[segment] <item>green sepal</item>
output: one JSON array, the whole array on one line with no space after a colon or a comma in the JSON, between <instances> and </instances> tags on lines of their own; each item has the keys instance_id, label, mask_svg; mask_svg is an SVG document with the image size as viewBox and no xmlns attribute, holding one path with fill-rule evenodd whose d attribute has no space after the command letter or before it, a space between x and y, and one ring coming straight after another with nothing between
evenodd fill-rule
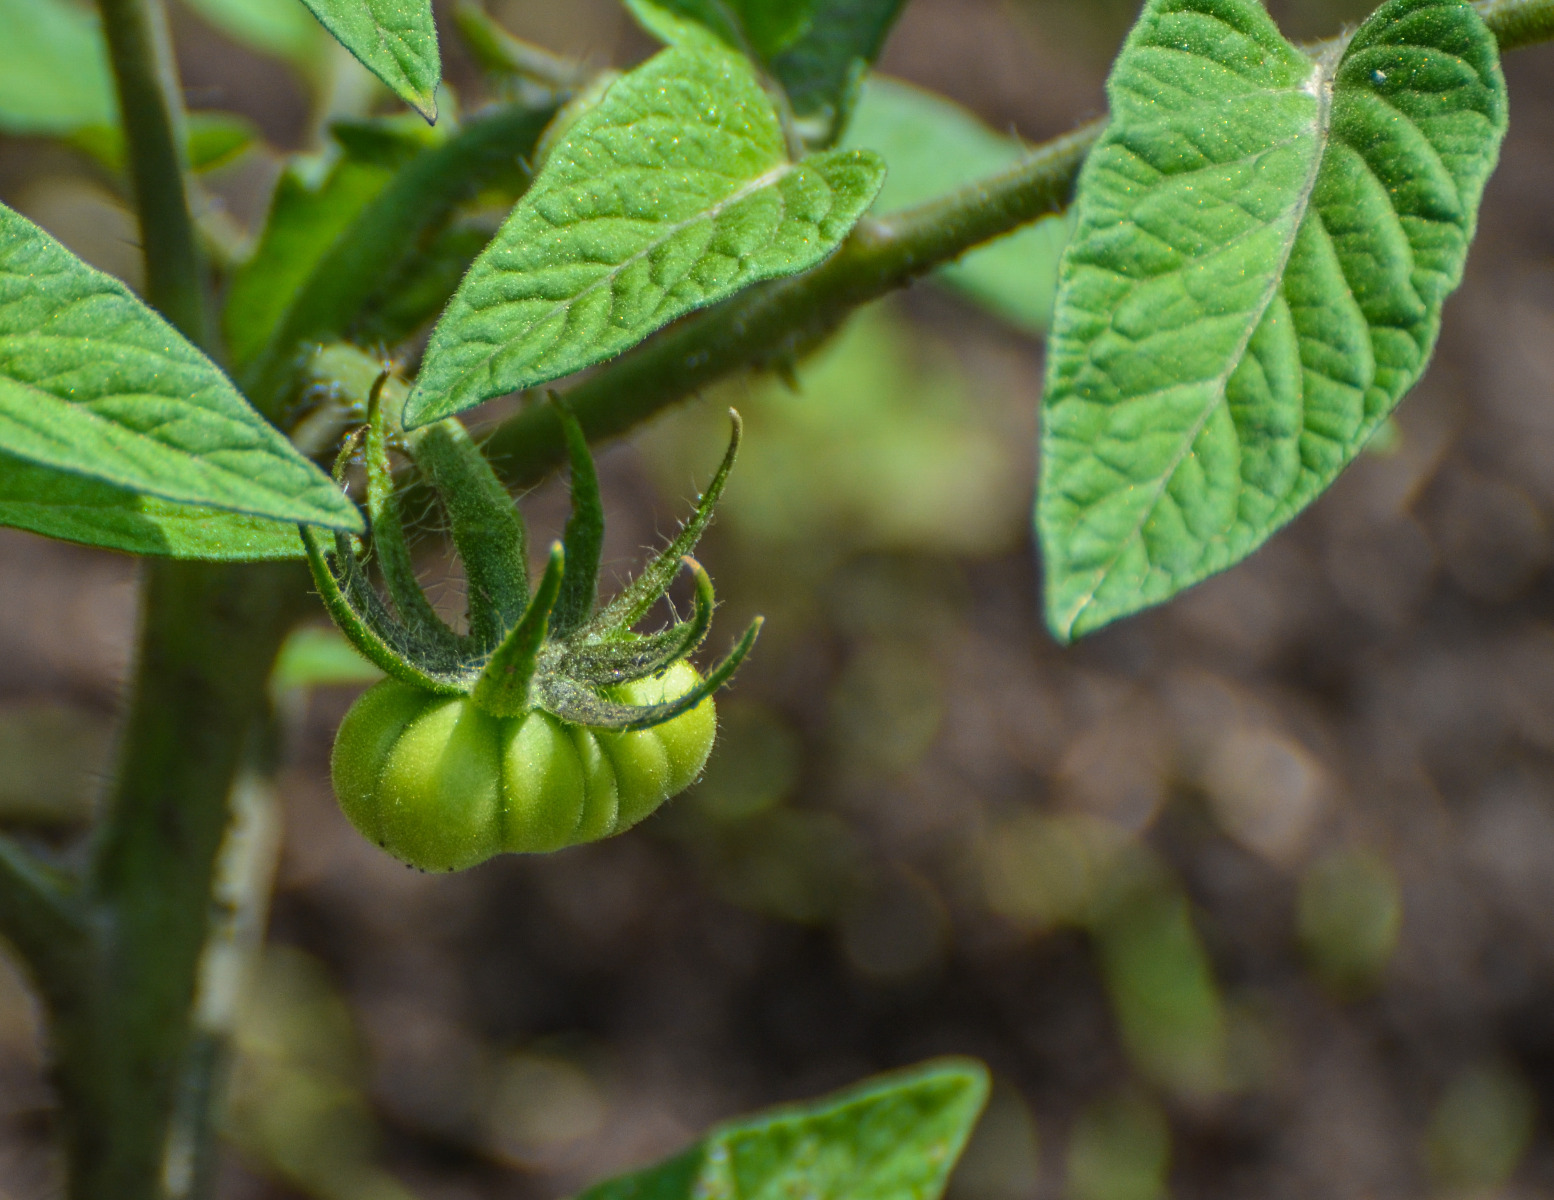
<instances>
[{"instance_id":1,"label":"green sepal","mask_svg":"<svg viewBox=\"0 0 1554 1200\"><path fill-rule=\"evenodd\" d=\"M392 373L384 369L369 394L365 458L367 478L367 504L373 546L385 584L401 621L433 643L457 655L461 639L436 613L417 580L404 532L388 453L387 418L381 394Z\"/></svg>"},{"instance_id":2,"label":"green sepal","mask_svg":"<svg viewBox=\"0 0 1554 1200\"><path fill-rule=\"evenodd\" d=\"M540 652L545 640L549 618L561 589L564 576L565 551L559 542L553 545L546 569L524 614L489 659L470 693L475 704L485 712L498 717L518 716L532 708L530 693Z\"/></svg>"},{"instance_id":3,"label":"green sepal","mask_svg":"<svg viewBox=\"0 0 1554 1200\"><path fill-rule=\"evenodd\" d=\"M567 570L556 605L550 616L550 633L553 638L563 638L585 624L593 613L604 534L604 514L596 469L584 435L574 416L559 398L552 394L552 401L569 453L571 477L570 485L571 511L564 533Z\"/></svg>"},{"instance_id":4,"label":"green sepal","mask_svg":"<svg viewBox=\"0 0 1554 1200\"><path fill-rule=\"evenodd\" d=\"M667 590L679 568L681 560L692 552L710 521L714 507L721 494L736 458L742 435L742 419L732 407L729 411L732 427L729 446L715 475L700 499L696 509L671 544L584 627L588 633L628 628L644 616Z\"/></svg>"},{"instance_id":5,"label":"green sepal","mask_svg":"<svg viewBox=\"0 0 1554 1200\"><path fill-rule=\"evenodd\" d=\"M452 537L467 576L469 638L482 654L493 651L522 616L529 602L525 524L514 503L463 425L450 418L426 428L410 439L410 453L440 498L449 519Z\"/></svg>"},{"instance_id":6,"label":"green sepal","mask_svg":"<svg viewBox=\"0 0 1554 1200\"><path fill-rule=\"evenodd\" d=\"M551 676L541 680L538 699L540 707L565 721L596 728L620 731L642 730L663 724L689 711L728 682L756 641L764 619L757 617L730 651L697 686L675 700L653 705L633 705L602 698L581 684L562 676Z\"/></svg>"},{"instance_id":7,"label":"green sepal","mask_svg":"<svg viewBox=\"0 0 1554 1200\"><path fill-rule=\"evenodd\" d=\"M299 526L315 585L330 617L360 653L387 674L400 681L436 694L459 695L465 689L453 680L423 671L412 663L403 628L397 625L360 571L347 535L335 533L335 560L339 565L340 575L330 566L321 534L311 526Z\"/></svg>"},{"instance_id":8,"label":"green sepal","mask_svg":"<svg viewBox=\"0 0 1554 1200\"><path fill-rule=\"evenodd\" d=\"M586 644L564 649L558 660L562 672L590 685L601 687L643 678L660 672L692 653L704 640L710 628L715 602L713 586L705 568L687 555L682 561L694 574L696 590L692 617L656 634Z\"/></svg>"}]
</instances>

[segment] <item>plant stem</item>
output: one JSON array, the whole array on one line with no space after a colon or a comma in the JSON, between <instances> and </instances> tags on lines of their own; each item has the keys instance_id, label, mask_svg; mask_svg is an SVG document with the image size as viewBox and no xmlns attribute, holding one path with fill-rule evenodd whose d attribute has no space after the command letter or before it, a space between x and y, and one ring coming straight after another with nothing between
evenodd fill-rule
<instances>
[{"instance_id":1,"label":"plant stem","mask_svg":"<svg viewBox=\"0 0 1554 1200\"><path fill-rule=\"evenodd\" d=\"M1038 148L1005 171L928 203L878 220L864 220L832 258L806 274L758 286L671 329L568 390L564 397L591 442L616 436L665 407L739 369L782 366L837 327L851 311L979 245L1066 206L1081 162L1105 125L1096 122ZM559 425L547 405L532 404L497 428L484 446L495 467L510 486L530 485L562 461L565 451Z\"/></svg>"},{"instance_id":2,"label":"plant stem","mask_svg":"<svg viewBox=\"0 0 1554 1200\"><path fill-rule=\"evenodd\" d=\"M89 971L79 987L53 1006L56 1081L60 1094L73 1200L150 1200L159 1195L168 1127L185 1059L198 963L206 940L215 858L228 822L228 800L246 739L262 711L265 683L276 652L306 595L301 567L293 563L239 566L160 561L147 567L137 678L126 722L118 772L81 899L92 941Z\"/></svg>"},{"instance_id":3,"label":"plant stem","mask_svg":"<svg viewBox=\"0 0 1554 1200\"><path fill-rule=\"evenodd\" d=\"M186 190L182 136L182 108L164 12L159 0L98 0L128 151L132 187L139 223L145 267L145 298L195 344L209 346L204 277Z\"/></svg>"},{"instance_id":4,"label":"plant stem","mask_svg":"<svg viewBox=\"0 0 1554 1200\"><path fill-rule=\"evenodd\" d=\"M79 979L82 967L80 958L85 945L85 933L70 890L69 880L44 866L9 837L0 835L0 929L22 957L41 992L50 1002Z\"/></svg>"},{"instance_id":5,"label":"plant stem","mask_svg":"<svg viewBox=\"0 0 1554 1200\"><path fill-rule=\"evenodd\" d=\"M494 180L513 173L529 154L558 107L554 97L537 104L508 103L472 120L446 142L415 157L405 165L342 234L310 274L259 354L238 377L253 405L274 421L288 399L298 370L299 347L340 337L368 300L412 257L426 234L442 227L457 204Z\"/></svg>"},{"instance_id":6,"label":"plant stem","mask_svg":"<svg viewBox=\"0 0 1554 1200\"><path fill-rule=\"evenodd\" d=\"M1496 38L1502 52L1548 41L1554 40L1554 0L1477 0L1475 6Z\"/></svg>"},{"instance_id":7,"label":"plant stem","mask_svg":"<svg viewBox=\"0 0 1554 1200\"><path fill-rule=\"evenodd\" d=\"M995 176L880 221L863 221L833 257L806 275L757 286L667 330L568 389L564 395L591 442L618 436L660 411L738 370L781 367L835 328L855 308L885 294L991 240L1065 207L1085 157L1105 125L1096 121L1033 150L1018 163ZM530 486L565 460L565 446L546 405L531 403L496 428L483 444L495 467L510 487ZM1504 51L1554 39L1554 0L1478 0L1475 5Z\"/></svg>"}]
</instances>

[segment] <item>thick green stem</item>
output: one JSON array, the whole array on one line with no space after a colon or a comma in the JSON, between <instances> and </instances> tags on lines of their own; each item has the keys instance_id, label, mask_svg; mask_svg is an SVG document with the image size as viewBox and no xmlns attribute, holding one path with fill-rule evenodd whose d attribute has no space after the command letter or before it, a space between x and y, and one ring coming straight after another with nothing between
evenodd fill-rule
<instances>
[{"instance_id":1,"label":"thick green stem","mask_svg":"<svg viewBox=\"0 0 1554 1200\"><path fill-rule=\"evenodd\" d=\"M296 564L237 566L159 561L148 565L137 678L124 731L120 763L80 902L92 941L82 983L52 1004L56 1068L72 1200L152 1200L159 1195L167 1133L187 1048L197 969L207 932L215 858L228 822L228 800L246 738L262 710L265 682L282 638L305 599L305 576Z\"/></svg>"},{"instance_id":2,"label":"thick green stem","mask_svg":"<svg viewBox=\"0 0 1554 1200\"><path fill-rule=\"evenodd\" d=\"M132 187L139 220L145 266L145 298L197 345L208 345L208 324L204 276L188 200L183 160L181 102L166 25L166 15L159 0L98 0L128 151Z\"/></svg>"}]
</instances>

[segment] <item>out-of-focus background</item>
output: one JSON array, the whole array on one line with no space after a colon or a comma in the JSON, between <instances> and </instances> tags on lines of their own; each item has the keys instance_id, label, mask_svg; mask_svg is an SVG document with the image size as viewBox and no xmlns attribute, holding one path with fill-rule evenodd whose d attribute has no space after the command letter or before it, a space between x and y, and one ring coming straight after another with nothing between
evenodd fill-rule
<instances>
[{"instance_id":1,"label":"out-of-focus background","mask_svg":"<svg viewBox=\"0 0 1554 1200\"><path fill-rule=\"evenodd\" d=\"M747 417L747 445L702 555L723 599L714 647L757 611L769 617L760 648L719 703L722 730L704 781L626 837L544 858L504 858L453 878L413 873L358 838L335 808L325 773L333 730L353 691L288 692L283 843L267 948L239 1027L221 1195L236 1200L540 1200L674 1151L712 1121L948 1051L985 1058L997 1080L989 1110L952 1185L955 1200L1554 1196L1554 75L1554 47L1511 56L1512 128L1434 364L1388 433L1323 499L1247 563L1161 608L1065 649L1043 632L1029 519L1042 359L1040 340L931 282L864 311L785 383L733 382L602 453L611 568L621 577L673 529L718 458L731 402ZM65 846L84 829L111 739L134 625L134 561L0 529L0 813L10 825ZM1036 142L1102 113L1105 68L1136 10L1134 0L911 0L881 68L961 102L994 129ZM208 0L173 12L181 68L194 107L246 114L266 141L205 175L214 229L238 252L261 218L283 153L313 148L320 106L370 103L366 82L303 23L279 23L267 56L234 36L244 3ZM135 232L100 164L53 141L0 139L0 196L106 269L137 278ZM19 976L0 969L0 1199L41 1200L59 1193L37 1012ZM517 34L600 65L629 65L652 50L612 0L492 0L491 13ZM1366 0L1269 0L1291 37L1321 37L1365 16ZM449 76L466 109L481 102L480 80L445 26ZM523 502L539 532L560 528L565 487L550 483ZM425 539L425 568L452 609L459 589L438 541Z\"/></svg>"}]
</instances>

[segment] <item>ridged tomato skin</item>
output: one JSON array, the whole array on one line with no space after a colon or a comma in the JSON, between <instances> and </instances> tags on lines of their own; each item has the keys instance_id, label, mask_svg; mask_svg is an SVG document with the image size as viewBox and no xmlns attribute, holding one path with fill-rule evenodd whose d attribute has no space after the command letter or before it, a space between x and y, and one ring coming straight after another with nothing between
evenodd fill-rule
<instances>
[{"instance_id":1,"label":"ridged tomato skin","mask_svg":"<svg viewBox=\"0 0 1554 1200\"><path fill-rule=\"evenodd\" d=\"M716 733L715 704L709 698L669 722L643 731L617 732L571 725L537 709L511 719L492 717L466 697L436 696L395 680L384 680L363 694L345 717L336 738L332 762L333 783L344 813L363 834L411 866L430 871L458 871L503 852L546 852L620 833L644 818L700 775ZM700 681L694 669L682 661L657 678L614 687L612 697L633 704L655 704L682 695Z\"/></svg>"}]
</instances>

